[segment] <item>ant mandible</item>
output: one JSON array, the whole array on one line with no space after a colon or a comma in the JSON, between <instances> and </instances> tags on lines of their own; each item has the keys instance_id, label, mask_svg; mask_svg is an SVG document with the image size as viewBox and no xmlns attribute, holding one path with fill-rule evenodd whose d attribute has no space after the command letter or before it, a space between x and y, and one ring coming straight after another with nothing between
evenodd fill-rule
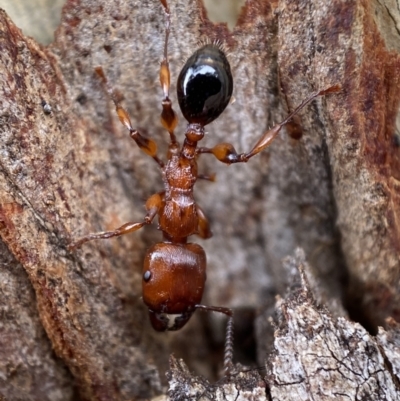
<instances>
[{"instance_id":1,"label":"ant mandible","mask_svg":"<svg viewBox=\"0 0 400 401\"><path fill-rule=\"evenodd\" d=\"M195 243L188 243L187 238L195 234L205 239L211 237L209 223L203 211L194 201L193 188L198 178L213 179L198 174L197 159L202 153L211 153L220 161L227 164L245 162L269 146L284 125L290 121L300 110L317 97L338 91L337 85L314 93L301 103L285 120L266 131L248 153L238 153L230 143L222 143L211 148L197 147L197 143L204 137L204 127L220 116L230 101L233 89L233 81L229 63L220 44L212 42L201 47L189 58L180 73L177 84L178 101L183 115L188 123L182 148L174 133L178 120L169 98L170 74L167 49L170 30L170 11L166 0L160 0L164 9L166 18L166 27L164 53L160 68L160 81L163 92L161 122L164 128L169 132L170 140L166 165L157 155L157 145L152 139L146 138L133 128L128 114L121 105L115 92L109 84L101 67L95 69L114 103L119 120L128 130L132 139L136 142L140 149L153 158L159 166L163 176L164 190L153 195L147 201L145 207L147 212L142 222L129 222L114 230L86 235L70 245L72 250L91 240L115 237L133 232L151 223L158 214L159 228L163 234L163 242L155 244L147 251L144 262L142 281L143 301L147 305L152 326L156 331L178 330L186 324L196 309L219 312L228 316L224 361L224 371L228 374L232 366L233 330L233 312L230 308L200 305L206 279L206 256L202 247Z\"/></svg>"}]
</instances>

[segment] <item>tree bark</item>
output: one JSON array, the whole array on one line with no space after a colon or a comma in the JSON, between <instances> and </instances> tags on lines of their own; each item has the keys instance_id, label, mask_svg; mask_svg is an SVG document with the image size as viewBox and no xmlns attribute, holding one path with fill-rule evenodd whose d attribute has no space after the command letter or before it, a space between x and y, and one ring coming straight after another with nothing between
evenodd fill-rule
<instances>
[{"instance_id":1,"label":"tree bark","mask_svg":"<svg viewBox=\"0 0 400 401\"><path fill-rule=\"evenodd\" d=\"M328 309L317 304L314 292L320 286L314 281L315 288L308 279L315 280L313 273L304 258L304 252L297 248L295 257L286 258L283 265L287 274L291 279L290 288L283 298L278 300L276 307L277 315L274 338L274 350L266 362L267 374L262 381L257 371L246 371L235 374L229 379L216 385L211 385L200 378L193 378L182 365L173 360L171 364L170 383L170 398L176 400L196 400L200 399L221 400L334 400L398 400L400 395L399 374L400 325L392 321L389 333L381 329L377 336L373 337L359 324L342 317L334 318Z\"/></svg>"},{"instance_id":2,"label":"tree bark","mask_svg":"<svg viewBox=\"0 0 400 401\"><path fill-rule=\"evenodd\" d=\"M217 183L198 182L195 196L211 221L214 237L203 243L208 257L206 304L255 311L259 364L266 360L267 375L253 371L238 373L212 386L202 377L192 377L179 356L195 371L209 376L216 365L212 346L219 336L220 321L217 316L207 325L200 314L182 333L154 334L141 301L141 265L145 249L161 239L155 227L118 239L89 243L72 253L67 246L75 239L90 232L112 229L128 221L142 221L146 197L163 189L157 165L137 148L118 121L107 94L93 71L100 64L112 85L118 89L135 127L158 141L160 157L165 154L168 136L159 123L162 93L157 79L163 50L165 22L161 4L154 0L137 1L67 0L54 43L44 48L20 32L2 11L0 15L0 89L0 233L2 240L1 260L0 399L103 400L148 399L167 392L164 375L172 349L176 354L168 373L170 399L295 399L355 399L394 400L399 398L400 288L399 249L399 184L400 158L399 143L400 11L392 1L252 0L245 4L235 30L209 22L202 4L194 0L170 2L172 27L169 50L172 78L171 97L178 112L174 86L180 69L201 40L221 40L227 48L234 78L234 102L208 130L204 146L230 141L239 151L248 151L267 127L278 121L315 90L339 84L343 91L312 102L269 148L245 165L224 166L205 154L200 160L201 173L217 172ZM182 117L176 133L181 140L186 125ZM300 245L308 260L301 251L281 264ZM275 332L269 323L275 311ZM236 327L244 323L237 312Z\"/></svg>"}]
</instances>

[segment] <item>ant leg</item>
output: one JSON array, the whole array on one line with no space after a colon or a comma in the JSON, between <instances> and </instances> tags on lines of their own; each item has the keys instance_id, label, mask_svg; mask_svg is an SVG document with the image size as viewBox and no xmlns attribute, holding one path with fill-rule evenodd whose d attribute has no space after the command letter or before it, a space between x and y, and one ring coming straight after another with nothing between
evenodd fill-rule
<instances>
[{"instance_id":1,"label":"ant leg","mask_svg":"<svg viewBox=\"0 0 400 401\"><path fill-rule=\"evenodd\" d=\"M161 122L164 128L169 132L171 140L170 146L174 146L178 144L174 132L178 122L178 119L172 107L172 103L169 98L170 80L170 73L168 57L168 40L170 32L170 11L166 0L160 0L164 8L166 18L165 25L166 30L165 37L164 50L164 54L163 59L160 66L160 81L164 96L162 101L162 105Z\"/></svg>"},{"instance_id":2,"label":"ant leg","mask_svg":"<svg viewBox=\"0 0 400 401\"><path fill-rule=\"evenodd\" d=\"M289 136L293 139L297 140L301 139L303 134L299 115L297 115L293 117L292 121L288 122L286 126L286 131ZM289 102L288 97L286 91L284 87L281 83L280 88L280 92L283 96L284 97L287 108L287 113L290 114L292 110L292 108ZM278 70L278 82L281 82L280 76L280 72Z\"/></svg>"},{"instance_id":3,"label":"ant leg","mask_svg":"<svg viewBox=\"0 0 400 401\"><path fill-rule=\"evenodd\" d=\"M147 201L145 205L147 212L142 222L138 223L130 222L126 223L123 225L112 231L106 231L89 234L85 236L70 244L68 248L72 251L79 247L83 244L89 241L97 239L105 239L119 236L134 232L146 225L151 224L151 223L161 207L163 201L164 193L157 193L151 196Z\"/></svg>"},{"instance_id":4,"label":"ant leg","mask_svg":"<svg viewBox=\"0 0 400 401\"><path fill-rule=\"evenodd\" d=\"M208 238L212 237L212 232L210 226L210 224L202 209L199 205L196 204L196 210L198 218L199 223L198 224L198 230L197 235L204 239L208 239Z\"/></svg>"},{"instance_id":5,"label":"ant leg","mask_svg":"<svg viewBox=\"0 0 400 401\"><path fill-rule=\"evenodd\" d=\"M117 114L121 123L128 129L131 137L136 143L142 151L153 158L158 164L162 168L165 164L157 157L157 145L155 141L149 138L146 138L133 128L128 114L125 109L121 106L117 96L113 88L110 86L102 68L103 67L96 67L95 71L101 80L113 102L115 106Z\"/></svg>"},{"instance_id":6,"label":"ant leg","mask_svg":"<svg viewBox=\"0 0 400 401\"><path fill-rule=\"evenodd\" d=\"M210 311L222 313L228 316L227 328L226 333L224 355L224 375L229 376L233 369L233 346L234 334L233 330L234 328L233 313L232 309L223 307L217 307L201 305L195 305L195 309L200 309L206 311Z\"/></svg>"},{"instance_id":7,"label":"ant leg","mask_svg":"<svg viewBox=\"0 0 400 401\"><path fill-rule=\"evenodd\" d=\"M210 174L212 175L198 174L197 179L200 179L212 182L215 182L216 178L216 174L214 173Z\"/></svg>"},{"instance_id":8,"label":"ant leg","mask_svg":"<svg viewBox=\"0 0 400 401\"><path fill-rule=\"evenodd\" d=\"M251 158L269 146L279 133L282 127L286 124L301 110L308 104L317 97L340 91L340 87L337 85L314 93L302 102L294 111L289 114L287 118L264 133L251 150L250 152L238 154L231 143L222 143L217 145L212 148L206 148L202 147L197 149L197 154L206 153L211 153L220 161L227 164L246 162Z\"/></svg>"}]
</instances>

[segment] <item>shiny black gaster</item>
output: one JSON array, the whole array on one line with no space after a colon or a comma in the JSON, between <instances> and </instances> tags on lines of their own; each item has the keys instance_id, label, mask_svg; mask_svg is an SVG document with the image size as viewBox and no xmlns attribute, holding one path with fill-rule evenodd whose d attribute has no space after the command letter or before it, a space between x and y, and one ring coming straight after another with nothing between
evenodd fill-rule
<instances>
[{"instance_id":1,"label":"shiny black gaster","mask_svg":"<svg viewBox=\"0 0 400 401\"><path fill-rule=\"evenodd\" d=\"M177 88L178 101L182 112L186 120L190 123L197 123L203 126L207 125L219 116L229 103L232 94L233 86L233 82L229 63L223 51L215 44L207 44L196 51L187 61L181 71L178 79Z\"/></svg>"}]
</instances>

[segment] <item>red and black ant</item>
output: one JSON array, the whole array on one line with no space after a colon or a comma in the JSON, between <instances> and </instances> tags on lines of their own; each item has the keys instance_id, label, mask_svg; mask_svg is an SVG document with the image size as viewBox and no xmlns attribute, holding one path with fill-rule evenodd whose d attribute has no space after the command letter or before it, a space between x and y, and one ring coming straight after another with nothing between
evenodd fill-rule
<instances>
[{"instance_id":1,"label":"red and black ant","mask_svg":"<svg viewBox=\"0 0 400 401\"><path fill-rule=\"evenodd\" d=\"M156 331L178 330L186 324L196 309L219 312L228 316L224 363L225 372L228 373L232 365L233 321L233 313L231 309L222 307L206 306L200 304L206 279L206 256L202 246L187 241L189 236L196 234L205 239L211 237L209 223L203 211L196 202L193 195L193 188L198 178L212 179L198 174L197 159L203 153L211 153L220 161L227 164L245 162L269 146L284 125L316 97L339 91L337 86L314 93L305 100L283 121L264 133L249 153L238 153L230 143L222 143L211 148L197 147L197 143L204 138L204 127L220 116L230 101L233 89L233 81L229 63L221 46L217 43L206 44L196 51L187 61L180 73L177 83L178 102L183 115L188 123L183 144L179 144L174 133L178 120L169 98L170 76L167 47L170 30L170 11L166 0L160 0L164 8L166 19L166 28L164 54L160 69L160 80L163 93L161 120L163 127L169 132L170 140L166 165L158 156L156 143L152 139L146 138L133 128L128 114L120 104L116 94L109 84L101 67L96 68L96 72L102 81L115 105L119 120L129 131L131 137L144 152L155 160L159 167L163 176L164 190L153 195L148 199L145 205L147 212L142 222L129 222L112 231L89 234L72 243L69 249L74 249L91 240L115 237L133 232L151 223L158 214L159 229L163 232L163 241L154 245L147 251L144 262L142 279L143 301L147 305L152 326Z\"/></svg>"}]
</instances>

